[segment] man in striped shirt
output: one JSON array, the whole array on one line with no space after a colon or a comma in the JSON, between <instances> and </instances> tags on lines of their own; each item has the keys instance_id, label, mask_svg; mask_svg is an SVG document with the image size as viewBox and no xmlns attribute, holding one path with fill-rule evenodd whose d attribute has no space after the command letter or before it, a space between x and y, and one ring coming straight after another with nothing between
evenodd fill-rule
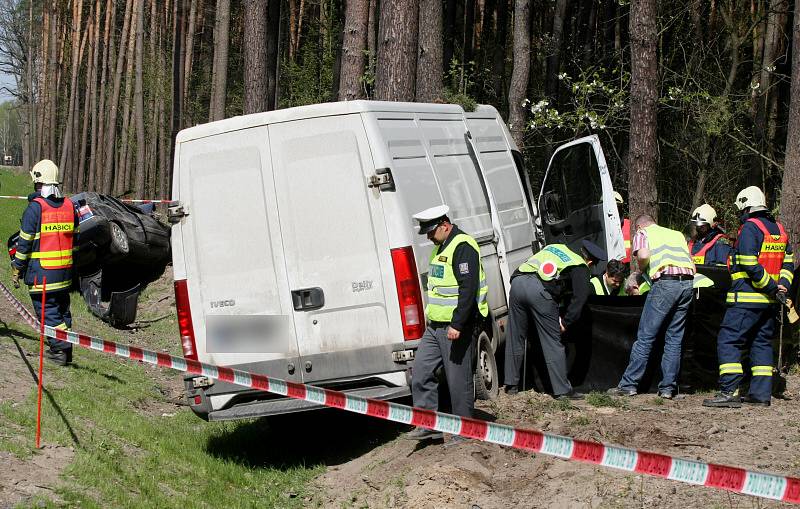
<instances>
[{"instance_id":1,"label":"man in striped shirt","mask_svg":"<svg viewBox=\"0 0 800 509\"><path fill-rule=\"evenodd\" d=\"M632 348L629 363L618 386L609 390L609 394L633 396L637 394L639 383L644 374L653 345L662 326L666 323L665 345L661 363L662 375L658 395L663 398L671 399L677 390L677 378L680 367L681 348L689 306L692 299L692 284L695 268L684 237L680 232L657 225L650 215L640 215L635 222L636 232L632 245L632 254L636 259L639 269L650 277L652 287L647 296L637 332L637 339Z\"/></svg>"}]
</instances>

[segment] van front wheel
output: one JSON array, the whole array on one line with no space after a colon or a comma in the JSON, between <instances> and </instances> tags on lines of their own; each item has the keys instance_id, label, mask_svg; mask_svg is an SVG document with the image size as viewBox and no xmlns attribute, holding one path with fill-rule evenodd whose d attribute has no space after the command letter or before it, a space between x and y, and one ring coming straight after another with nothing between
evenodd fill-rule
<instances>
[{"instance_id":1,"label":"van front wheel","mask_svg":"<svg viewBox=\"0 0 800 509\"><path fill-rule=\"evenodd\" d=\"M499 392L499 380L496 360L492 348L491 341L486 332L482 332L478 338L477 345L477 364L474 379L475 393L476 399L485 400L490 400L495 398Z\"/></svg>"}]
</instances>

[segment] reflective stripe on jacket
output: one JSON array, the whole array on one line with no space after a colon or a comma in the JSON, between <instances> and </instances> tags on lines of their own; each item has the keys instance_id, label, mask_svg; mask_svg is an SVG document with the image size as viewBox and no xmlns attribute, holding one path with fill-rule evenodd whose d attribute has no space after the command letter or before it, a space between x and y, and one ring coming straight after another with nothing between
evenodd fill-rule
<instances>
[{"instance_id":1,"label":"reflective stripe on jacket","mask_svg":"<svg viewBox=\"0 0 800 509\"><path fill-rule=\"evenodd\" d=\"M532 256L519 267L519 271L525 273L537 273L540 278L544 281L548 281L558 279L561 273L569 267L580 265L587 265L583 258L571 250L565 244L551 244L546 247Z\"/></svg>"},{"instance_id":2,"label":"reflective stripe on jacket","mask_svg":"<svg viewBox=\"0 0 800 509\"><path fill-rule=\"evenodd\" d=\"M644 228L647 236L647 240L650 253L648 271L648 275L652 278L669 266L688 269L694 271L694 266L685 240L683 234L677 231L653 224Z\"/></svg>"},{"instance_id":3,"label":"reflective stripe on jacket","mask_svg":"<svg viewBox=\"0 0 800 509\"><path fill-rule=\"evenodd\" d=\"M467 243L479 253L479 247L476 241L468 235L462 233L455 236L443 251L439 252L439 246L433 250L429 263L427 286L427 295L426 316L430 321L441 322L450 322L457 307L459 294L459 285L453 269L453 258L457 247L463 243ZM488 289L482 264L479 259L480 273L478 291L476 297L478 310L483 317L488 316L488 304L487 299Z\"/></svg>"},{"instance_id":4,"label":"reflective stripe on jacket","mask_svg":"<svg viewBox=\"0 0 800 509\"><path fill-rule=\"evenodd\" d=\"M695 252L694 248L696 244L702 244L702 242L695 242L694 240L690 240L688 244L688 248L694 263L702 265L705 264L705 259L707 254L716 244L720 240L724 238L724 235L720 233L716 235L708 242L704 244Z\"/></svg>"},{"instance_id":5,"label":"reflective stripe on jacket","mask_svg":"<svg viewBox=\"0 0 800 509\"><path fill-rule=\"evenodd\" d=\"M793 256L787 233L782 225L765 217L750 217L740 229L734 252L729 259L729 266L731 274L731 287L726 298L726 303L752 307L766 307L776 302L773 297L777 284L782 284L788 288L793 280Z\"/></svg>"}]
</instances>

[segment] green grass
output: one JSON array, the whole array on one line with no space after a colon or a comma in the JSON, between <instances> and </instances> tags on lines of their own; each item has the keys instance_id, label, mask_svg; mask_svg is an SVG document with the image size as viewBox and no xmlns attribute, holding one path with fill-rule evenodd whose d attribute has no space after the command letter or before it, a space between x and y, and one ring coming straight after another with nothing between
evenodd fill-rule
<instances>
[{"instance_id":1,"label":"green grass","mask_svg":"<svg viewBox=\"0 0 800 509\"><path fill-rule=\"evenodd\" d=\"M19 229L19 221L27 205L27 201L23 200L9 199L0 199L0 238L4 242L13 233ZM16 172L4 167L0 167L0 195L13 195L26 196L32 192L32 186L30 178L28 174L23 172Z\"/></svg>"},{"instance_id":2,"label":"green grass","mask_svg":"<svg viewBox=\"0 0 800 509\"><path fill-rule=\"evenodd\" d=\"M328 457L318 451L328 444L297 445L308 441L301 430L272 428L264 419L211 424L198 419L187 407L175 407L167 400L161 379L181 380L178 372L159 373L156 369L75 346L74 365L64 369L46 363L42 431L42 443L73 447L75 452L51 498L42 495L25 503L39 506L110 507L302 507L309 492L308 481L323 470ZM114 330L91 316L82 298L73 293L74 329L125 343L145 342L144 347L178 353L177 327L170 306L153 307L152 315L171 314L134 333ZM34 386L24 400L0 402L0 449L23 459L39 454L33 447L35 427L36 397ZM38 351L37 335L21 322L7 324L7 330L0 332L0 342L11 342L12 335L27 353ZM142 302L163 297L171 289L167 283L159 283L146 291ZM27 307L31 305L25 288L13 292ZM0 271L0 281L10 288L9 271ZM16 354L6 362L23 362ZM5 184L2 192L11 194ZM0 216L7 223L7 214ZM32 364L36 357L27 357Z\"/></svg>"},{"instance_id":3,"label":"green grass","mask_svg":"<svg viewBox=\"0 0 800 509\"><path fill-rule=\"evenodd\" d=\"M606 407L619 408L624 407L624 403L620 400L602 392L592 392L587 394L585 400L587 404L597 407Z\"/></svg>"}]
</instances>

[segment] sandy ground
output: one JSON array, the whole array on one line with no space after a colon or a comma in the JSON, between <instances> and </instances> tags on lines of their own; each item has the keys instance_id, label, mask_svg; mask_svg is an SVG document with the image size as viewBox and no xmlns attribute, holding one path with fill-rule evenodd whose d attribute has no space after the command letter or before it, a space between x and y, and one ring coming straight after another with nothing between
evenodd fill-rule
<instances>
[{"instance_id":1,"label":"sandy ground","mask_svg":"<svg viewBox=\"0 0 800 509\"><path fill-rule=\"evenodd\" d=\"M281 417L268 422L277 429L306 436L296 453L303 464L327 464L327 471L314 481L311 495L302 501L303 505L326 507L492 508L509 507L776 507L782 504L656 478L609 470L473 441L446 448L441 441L421 444L401 438L408 427L331 410ZM619 407L597 407L581 401L567 407L555 403L550 397L530 391L477 404L483 417L545 431L683 457L800 477L800 405L800 376L789 376L787 399L773 401L772 407L713 410L700 406L705 394L689 395L680 400L663 401L650 394L619 400ZM0 507L10 507L41 494L50 498L60 472L73 458L73 448L50 446L24 460L0 451ZM0 300L0 400L15 403L29 397L36 382L30 367L37 363L35 338L10 331L5 324L20 322L4 298ZM180 379L158 368L148 368L171 401L163 407L137 410L152 413L187 411L176 406L182 396ZM3 435L22 436L22 430L2 429Z\"/></svg>"}]
</instances>

